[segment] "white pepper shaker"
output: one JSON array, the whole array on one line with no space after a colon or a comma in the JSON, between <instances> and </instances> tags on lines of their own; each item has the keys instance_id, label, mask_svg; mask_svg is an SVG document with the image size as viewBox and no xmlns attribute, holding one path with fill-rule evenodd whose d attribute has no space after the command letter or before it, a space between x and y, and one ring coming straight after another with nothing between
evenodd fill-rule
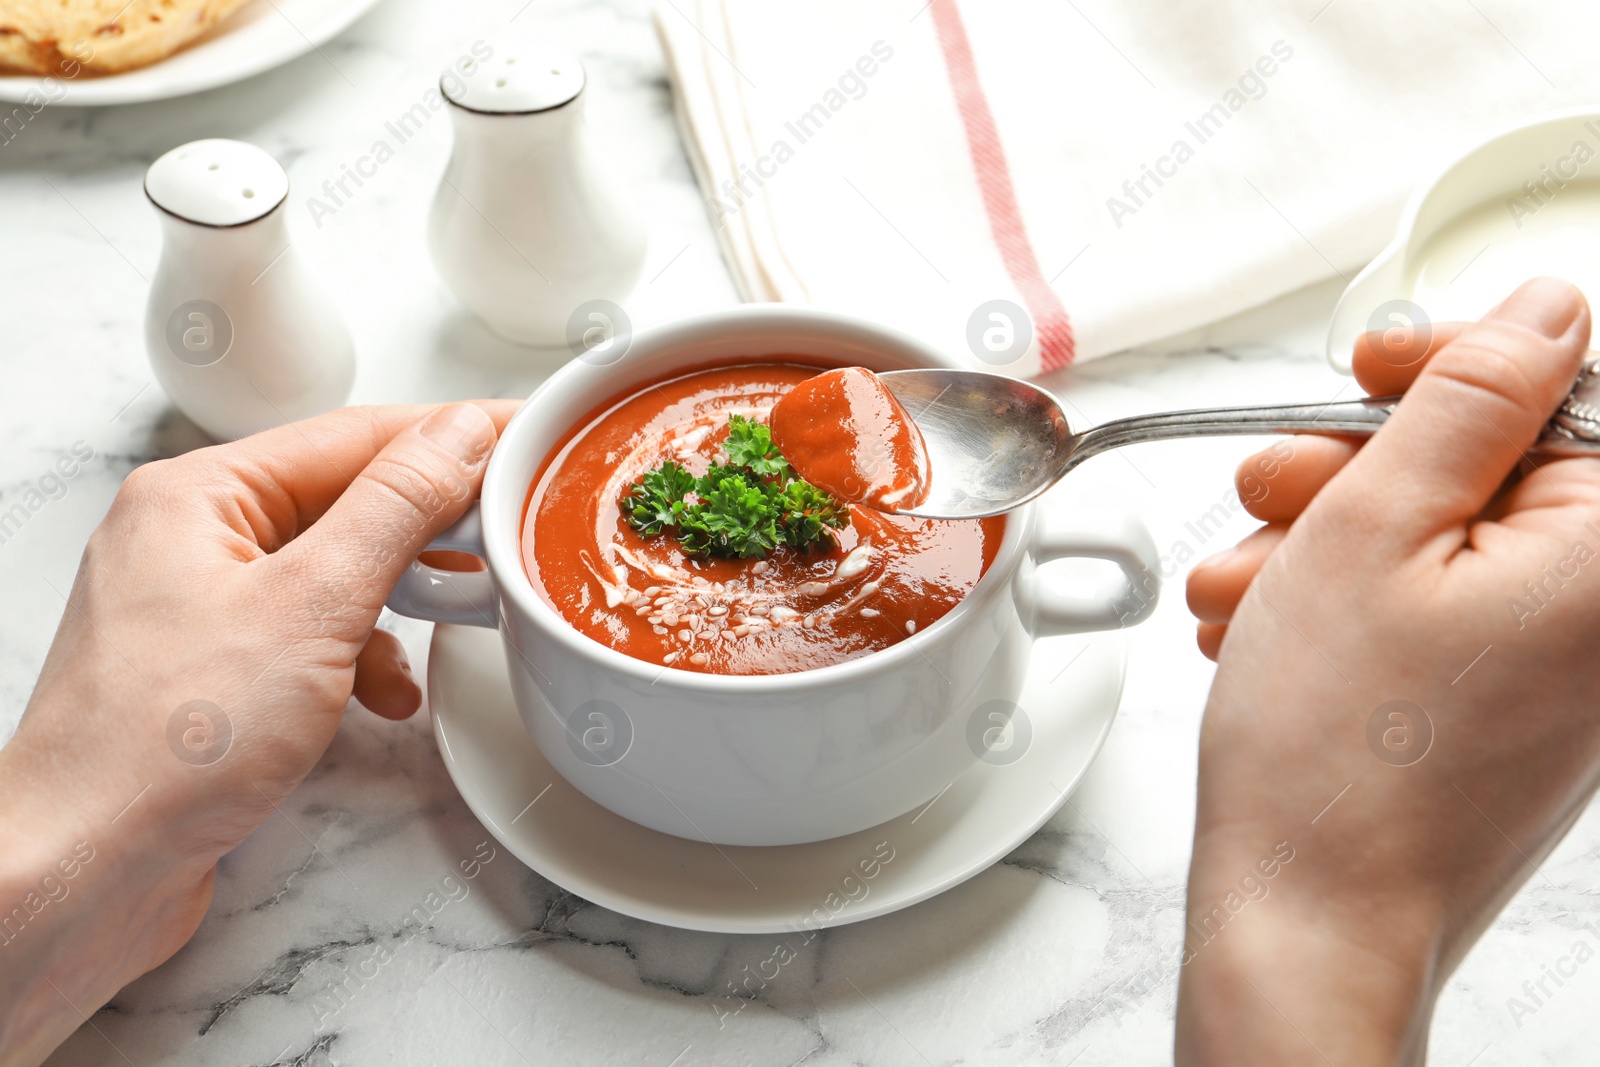
<instances>
[{"instance_id":1,"label":"white pepper shaker","mask_svg":"<svg viewBox=\"0 0 1600 1067\"><path fill-rule=\"evenodd\" d=\"M231 440L343 405L355 379L353 340L336 307L307 269L291 241L284 208L289 192L288 175L275 158L256 146L225 139L207 139L184 144L160 157L146 172L145 192L160 214L164 239L160 264L150 289L145 324L146 347L155 375L176 406L209 435L220 440Z\"/></svg>"},{"instance_id":2,"label":"white pepper shaker","mask_svg":"<svg viewBox=\"0 0 1600 1067\"><path fill-rule=\"evenodd\" d=\"M438 271L460 300L496 333L517 343L541 346L571 345L581 354L596 306L609 324L638 279L646 249L646 231L638 212L619 189L591 146L583 116L586 72L574 55L549 46L499 45L484 59L465 58L441 77L441 92L449 103L456 142L432 206L429 227L430 247Z\"/></svg>"}]
</instances>

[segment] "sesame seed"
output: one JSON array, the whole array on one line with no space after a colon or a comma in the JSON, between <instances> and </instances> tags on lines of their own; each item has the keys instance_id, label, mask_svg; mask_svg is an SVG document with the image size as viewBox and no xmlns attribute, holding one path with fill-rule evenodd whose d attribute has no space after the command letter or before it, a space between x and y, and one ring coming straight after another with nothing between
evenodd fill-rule
<instances>
[{"instance_id":1,"label":"sesame seed","mask_svg":"<svg viewBox=\"0 0 1600 1067\"><path fill-rule=\"evenodd\" d=\"M680 642L687 642L693 637L693 632L688 629L683 629L678 631L677 636Z\"/></svg>"},{"instance_id":2,"label":"sesame seed","mask_svg":"<svg viewBox=\"0 0 1600 1067\"><path fill-rule=\"evenodd\" d=\"M667 630L663 627L659 625L654 625L652 628L653 632L659 635L663 635L667 633Z\"/></svg>"},{"instance_id":3,"label":"sesame seed","mask_svg":"<svg viewBox=\"0 0 1600 1067\"><path fill-rule=\"evenodd\" d=\"M709 608L708 614L713 617L726 615L729 612L727 606L718 604Z\"/></svg>"},{"instance_id":4,"label":"sesame seed","mask_svg":"<svg viewBox=\"0 0 1600 1067\"><path fill-rule=\"evenodd\" d=\"M674 651L667 654L663 657L663 665L670 665L676 661L679 657L681 653Z\"/></svg>"},{"instance_id":5,"label":"sesame seed","mask_svg":"<svg viewBox=\"0 0 1600 1067\"><path fill-rule=\"evenodd\" d=\"M870 608L862 608L860 614L866 618L875 618L882 614L878 610Z\"/></svg>"},{"instance_id":6,"label":"sesame seed","mask_svg":"<svg viewBox=\"0 0 1600 1067\"><path fill-rule=\"evenodd\" d=\"M703 666L708 663L709 657L704 653L696 653L690 657L690 662L698 666Z\"/></svg>"},{"instance_id":7,"label":"sesame seed","mask_svg":"<svg viewBox=\"0 0 1600 1067\"><path fill-rule=\"evenodd\" d=\"M653 598L661 594L661 588L658 586L651 586L644 589L642 595L649 598Z\"/></svg>"}]
</instances>

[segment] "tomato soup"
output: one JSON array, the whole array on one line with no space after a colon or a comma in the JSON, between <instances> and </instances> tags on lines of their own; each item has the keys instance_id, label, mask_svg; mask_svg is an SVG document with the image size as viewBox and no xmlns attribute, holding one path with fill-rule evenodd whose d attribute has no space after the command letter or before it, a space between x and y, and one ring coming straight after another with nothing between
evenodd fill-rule
<instances>
[{"instance_id":1,"label":"tomato soup","mask_svg":"<svg viewBox=\"0 0 1600 1067\"><path fill-rule=\"evenodd\" d=\"M590 415L547 461L530 490L521 539L524 564L533 583L574 628L601 643L641 660L677 669L735 675L773 674L825 667L893 645L938 620L967 595L994 559L1004 531L1004 517L972 521L921 520L849 506L846 521L809 552L781 546L757 559L691 555L670 535L643 536L629 522L622 502L632 487L670 460L697 478L724 459L731 415L765 424L776 401L822 369L797 362L763 362L700 371L642 388Z\"/></svg>"},{"instance_id":2,"label":"tomato soup","mask_svg":"<svg viewBox=\"0 0 1600 1067\"><path fill-rule=\"evenodd\" d=\"M828 370L807 380L785 395L774 407L769 418L773 442L803 478L841 499L887 512L909 511L926 500L930 476L924 441L918 429L897 400L876 376L861 367Z\"/></svg>"}]
</instances>

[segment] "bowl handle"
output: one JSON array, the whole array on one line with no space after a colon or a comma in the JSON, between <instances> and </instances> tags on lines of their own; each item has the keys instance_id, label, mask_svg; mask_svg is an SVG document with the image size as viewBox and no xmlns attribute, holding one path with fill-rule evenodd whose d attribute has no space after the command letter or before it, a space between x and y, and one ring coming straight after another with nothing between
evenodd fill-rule
<instances>
[{"instance_id":1,"label":"bowl handle","mask_svg":"<svg viewBox=\"0 0 1600 1067\"><path fill-rule=\"evenodd\" d=\"M446 571L418 561L413 561L388 598L387 606L398 614L427 621L497 628L498 608L493 582L487 570L472 572ZM485 558L480 503L474 502L463 517L433 540L424 551L457 551Z\"/></svg>"},{"instance_id":2,"label":"bowl handle","mask_svg":"<svg viewBox=\"0 0 1600 1067\"><path fill-rule=\"evenodd\" d=\"M1120 587L1109 595L1088 595L1068 590L1034 570L1019 572L1023 579L1018 585L1019 602L1032 612L1034 635L1040 637L1114 629L1135 625L1147 618L1156 607L1161 586L1159 553L1144 522L1129 513L1112 522L1089 527L1074 526L1043 512L1039 517L1031 552L1037 566L1062 558L1093 558L1117 563L1124 575Z\"/></svg>"}]
</instances>

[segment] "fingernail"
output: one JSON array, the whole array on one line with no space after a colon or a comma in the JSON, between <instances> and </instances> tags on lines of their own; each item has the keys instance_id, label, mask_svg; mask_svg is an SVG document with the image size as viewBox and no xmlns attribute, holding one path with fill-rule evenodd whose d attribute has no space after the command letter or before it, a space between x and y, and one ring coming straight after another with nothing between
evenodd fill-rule
<instances>
[{"instance_id":1,"label":"fingernail","mask_svg":"<svg viewBox=\"0 0 1600 1067\"><path fill-rule=\"evenodd\" d=\"M1552 339L1561 339L1579 316L1585 304L1584 298L1577 288L1565 281L1555 278L1541 277L1525 283L1490 315L1494 319L1516 323L1533 329Z\"/></svg>"},{"instance_id":2,"label":"fingernail","mask_svg":"<svg viewBox=\"0 0 1600 1067\"><path fill-rule=\"evenodd\" d=\"M457 403L444 406L430 414L419 427L419 433L425 438L439 445L474 467L485 459L493 443L493 424L486 414L471 404Z\"/></svg>"}]
</instances>

